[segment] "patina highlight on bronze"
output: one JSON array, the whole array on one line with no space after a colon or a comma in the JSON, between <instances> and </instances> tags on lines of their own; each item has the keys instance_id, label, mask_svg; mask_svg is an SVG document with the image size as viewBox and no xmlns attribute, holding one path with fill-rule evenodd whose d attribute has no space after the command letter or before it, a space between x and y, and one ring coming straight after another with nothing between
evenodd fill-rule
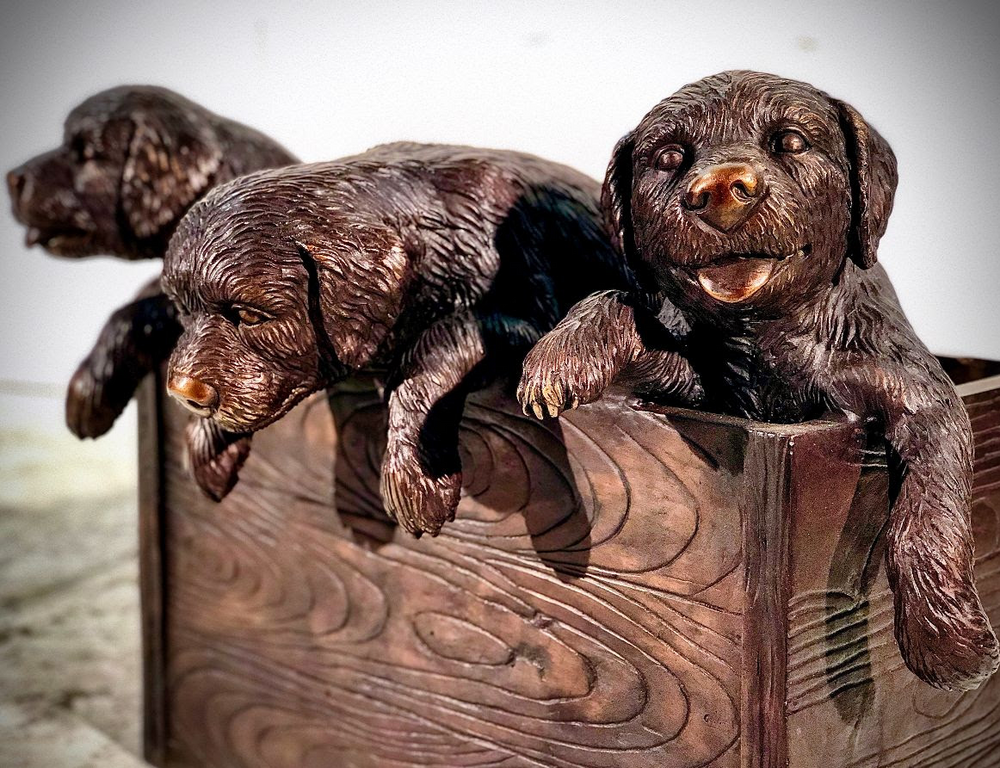
<instances>
[{"instance_id":1,"label":"patina highlight on bronze","mask_svg":"<svg viewBox=\"0 0 1000 768\"><path fill-rule=\"evenodd\" d=\"M77 106L66 119L62 146L34 158L8 173L7 180L15 218L26 227L26 244L40 246L53 255L72 258L96 255L112 255L129 260L161 258L177 223L191 205L216 184L255 170L294 163L296 159L277 143L251 128L221 117L167 89L149 86L121 86L98 93ZM66 420L71 431L80 438L96 438L108 431L132 397L140 381L166 359L181 331L173 305L163 296L158 279L145 286L134 301L113 312L93 348L72 377L66 398Z\"/></svg>"},{"instance_id":2,"label":"patina highlight on bronze","mask_svg":"<svg viewBox=\"0 0 1000 768\"><path fill-rule=\"evenodd\" d=\"M700 402L708 409L764 421L796 422L838 411L884 435L889 448L892 505L887 531L887 571L895 602L895 636L907 666L924 680L943 689L976 688L998 668L998 646L974 584L970 497L973 452L969 417L940 365L914 333L877 258L877 244L885 231L897 182L896 161L888 144L854 108L806 84L756 72L725 72L685 87L653 108L615 148L604 185L603 204L618 248L656 298L610 291L579 303L527 356L518 395L526 411L552 415L596 399L616 377L631 379L650 398ZM688 332L665 329L655 316L667 298L685 314Z\"/></svg>"},{"instance_id":3,"label":"patina highlight on bronze","mask_svg":"<svg viewBox=\"0 0 1000 768\"><path fill-rule=\"evenodd\" d=\"M601 222L598 183L566 167L524 154L450 146L401 143L381 146L350 159L258 172L217 188L188 213L172 238L165 260L164 287L180 309L184 331L169 364L169 392L193 412L212 421L228 434L253 433L280 418L307 395L349 376L374 375L384 386L388 412L388 442L381 468L381 493L385 509L413 534L435 533L454 515L462 482L457 433L466 395L509 372L515 378L525 351L574 303L598 288L628 286L623 262L615 254ZM236 442L226 465L238 468L241 448Z\"/></svg>"}]
</instances>

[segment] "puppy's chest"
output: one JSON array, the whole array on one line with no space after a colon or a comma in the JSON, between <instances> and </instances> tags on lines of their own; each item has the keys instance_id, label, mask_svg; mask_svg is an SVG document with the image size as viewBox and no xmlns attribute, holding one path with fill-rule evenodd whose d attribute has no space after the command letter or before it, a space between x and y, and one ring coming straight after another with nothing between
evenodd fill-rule
<instances>
[{"instance_id":1,"label":"puppy's chest","mask_svg":"<svg viewBox=\"0 0 1000 768\"><path fill-rule=\"evenodd\" d=\"M724 335L714 333L699 337L697 358L694 362L712 407L727 413L754 419L782 423L798 422L819 416L826 408L826 402L816 383L814 372L817 354L800 343L798 339L749 334Z\"/></svg>"}]
</instances>

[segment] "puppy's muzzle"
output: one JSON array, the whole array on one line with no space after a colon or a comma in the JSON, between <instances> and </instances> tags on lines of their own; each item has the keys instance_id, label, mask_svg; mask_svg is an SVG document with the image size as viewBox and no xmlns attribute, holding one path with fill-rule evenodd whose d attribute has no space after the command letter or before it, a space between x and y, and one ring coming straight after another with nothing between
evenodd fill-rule
<instances>
[{"instance_id":1,"label":"puppy's muzzle","mask_svg":"<svg viewBox=\"0 0 1000 768\"><path fill-rule=\"evenodd\" d=\"M744 223L764 196L765 184L759 173L749 163L729 162L710 166L693 180L685 194L682 202L685 209L715 229L728 234Z\"/></svg>"},{"instance_id":2,"label":"puppy's muzzle","mask_svg":"<svg viewBox=\"0 0 1000 768\"><path fill-rule=\"evenodd\" d=\"M170 377L167 387L170 394L179 401L188 409L199 416L206 417L211 415L219 405L219 396L217 391L214 387L191 376L176 374Z\"/></svg>"}]
</instances>

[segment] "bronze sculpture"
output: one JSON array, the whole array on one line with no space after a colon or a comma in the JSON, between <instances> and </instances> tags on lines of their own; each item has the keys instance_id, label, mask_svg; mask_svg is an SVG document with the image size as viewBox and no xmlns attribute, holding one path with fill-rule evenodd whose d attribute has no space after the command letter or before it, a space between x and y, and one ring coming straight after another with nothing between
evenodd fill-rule
<instances>
[{"instance_id":1,"label":"bronze sculpture","mask_svg":"<svg viewBox=\"0 0 1000 768\"><path fill-rule=\"evenodd\" d=\"M656 302L612 291L580 303L527 357L518 396L527 411L552 414L594 400L618 376L636 378L648 396L694 398L714 410L766 421L797 422L834 409L885 435L892 474L892 506L887 534L887 569L895 601L895 635L906 664L925 681L943 688L976 688L998 668L998 645L973 583L973 540L969 511L972 446L969 419L940 365L914 334L877 259L877 245L887 225L897 179L895 158L888 144L852 107L808 85L760 73L725 72L687 86L654 107L616 147L604 182L603 203L619 251L631 262L645 286L681 309L690 326L687 333L668 332L655 321Z\"/></svg>"},{"instance_id":2,"label":"bronze sculpture","mask_svg":"<svg viewBox=\"0 0 1000 768\"><path fill-rule=\"evenodd\" d=\"M655 107L616 148L605 183L603 206L613 228L610 240L599 230L595 184L567 169L514 153L412 144L388 145L343 161L252 175L224 186L185 220L172 247L169 286L187 314L187 331L172 364L171 392L202 418L191 420L187 436L197 481L215 500L227 495L249 450L250 433L284 414L299 398L349 375L377 375L388 391L390 439L380 486L386 507L411 533L436 532L454 513L461 480L456 438L465 395L502 375L577 300L591 292L527 357L518 398L539 417L596 400L613 381L627 382L645 397L760 419L793 423L835 410L885 436L894 476L886 562L896 608L895 635L907 665L926 681L943 688L974 688L996 669L999 649L973 584L969 492L972 452L968 419L940 366L914 335L875 256L892 206L897 171L891 149L853 108L801 83L750 72L730 72L695 83ZM129 259L161 256L183 213L214 185L295 159L271 140L159 88L119 88L91 98L69 115L64 146L7 174L15 215L28 228L27 241L69 258L107 252ZM94 349L73 377L67 399L67 422L79 437L96 437L109 429L143 376L167 357L181 333L176 310L155 281L111 317ZM626 264L636 270L647 293L630 286Z\"/></svg>"},{"instance_id":3,"label":"bronze sculpture","mask_svg":"<svg viewBox=\"0 0 1000 768\"><path fill-rule=\"evenodd\" d=\"M27 229L26 244L39 245L54 255L73 258L104 254L132 260L162 257L175 226L187 209L212 186L255 170L293 163L297 160L273 140L239 123L221 117L167 89L149 86L119 86L94 95L73 109L65 121L63 145L30 160L6 175L14 214ZM158 278L142 289L135 300L113 312L93 348L72 377L66 397L66 421L72 432L80 438L96 438L109 430L146 374L166 359L181 331L173 307L160 290ZM198 445L212 440L208 433L195 439Z\"/></svg>"},{"instance_id":4,"label":"bronze sculpture","mask_svg":"<svg viewBox=\"0 0 1000 768\"><path fill-rule=\"evenodd\" d=\"M466 394L518 367L525 352L573 303L599 287L628 286L623 262L616 257L601 224L598 183L568 168L520 153L398 142L344 160L258 172L215 189L184 216L165 257L164 287L179 307L185 330L169 362L170 394L237 440L277 420L302 398L348 376L374 373L384 381L388 411L388 444L382 464L381 493L387 511L412 534L435 533L453 516L462 484L457 431Z\"/></svg>"}]
</instances>

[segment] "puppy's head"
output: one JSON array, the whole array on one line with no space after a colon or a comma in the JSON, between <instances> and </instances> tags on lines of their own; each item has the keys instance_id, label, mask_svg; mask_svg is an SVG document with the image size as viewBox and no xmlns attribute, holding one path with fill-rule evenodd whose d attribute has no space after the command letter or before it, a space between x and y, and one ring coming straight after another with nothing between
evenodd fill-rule
<instances>
[{"instance_id":1,"label":"puppy's head","mask_svg":"<svg viewBox=\"0 0 1000 768\"><path fill-rule=\"evenodd\" d=\"M179 308L184 331L169 361L168 391L195 414L211 418L229 432L252 432L280 418L305 396L373 363L401 308L408 264L399 238L392 229L357 212L364 204L357 201L346 213L338 213L309 181L308 173L297 176L293 166L291 173L273 172L244 177L214 190L185 216L171 240L164 262L163 287Z\"/></svg>"},{"instance_id":2,"label":"puppy's head","mask_svg":"<svg viewBox=\"0 0 1000 768\"><path fill-rule=\"evenodd\" d=\"M63 145L29 161L8 173L7 179L14 215L27 228L26 243L39 244L54 255L69 256L111 254L133 259L160 254L171 225L211 186L223 154L208 111L174 93L161 88L124 86L98 93L75 108L65 121ZM150 249L150 241L159 245Z\"/></svg>"},{"instance_id":3,"label":"puppy's head","mask_svg":"<svg viewBox=\"0 0 1000 768\"><path fill-rule=\"evenodd\" d=\"M886 141L851 107L806 84L755 72L727 72L690 84L660 103L617 145L604 183L603 202L617 244L643 277L689 308L715 314L747 307L777 312L831 285L849 257L865 269L875 264L878 242L886 227L897 179L895 159Z\"/></svg>"}]
</instances>

